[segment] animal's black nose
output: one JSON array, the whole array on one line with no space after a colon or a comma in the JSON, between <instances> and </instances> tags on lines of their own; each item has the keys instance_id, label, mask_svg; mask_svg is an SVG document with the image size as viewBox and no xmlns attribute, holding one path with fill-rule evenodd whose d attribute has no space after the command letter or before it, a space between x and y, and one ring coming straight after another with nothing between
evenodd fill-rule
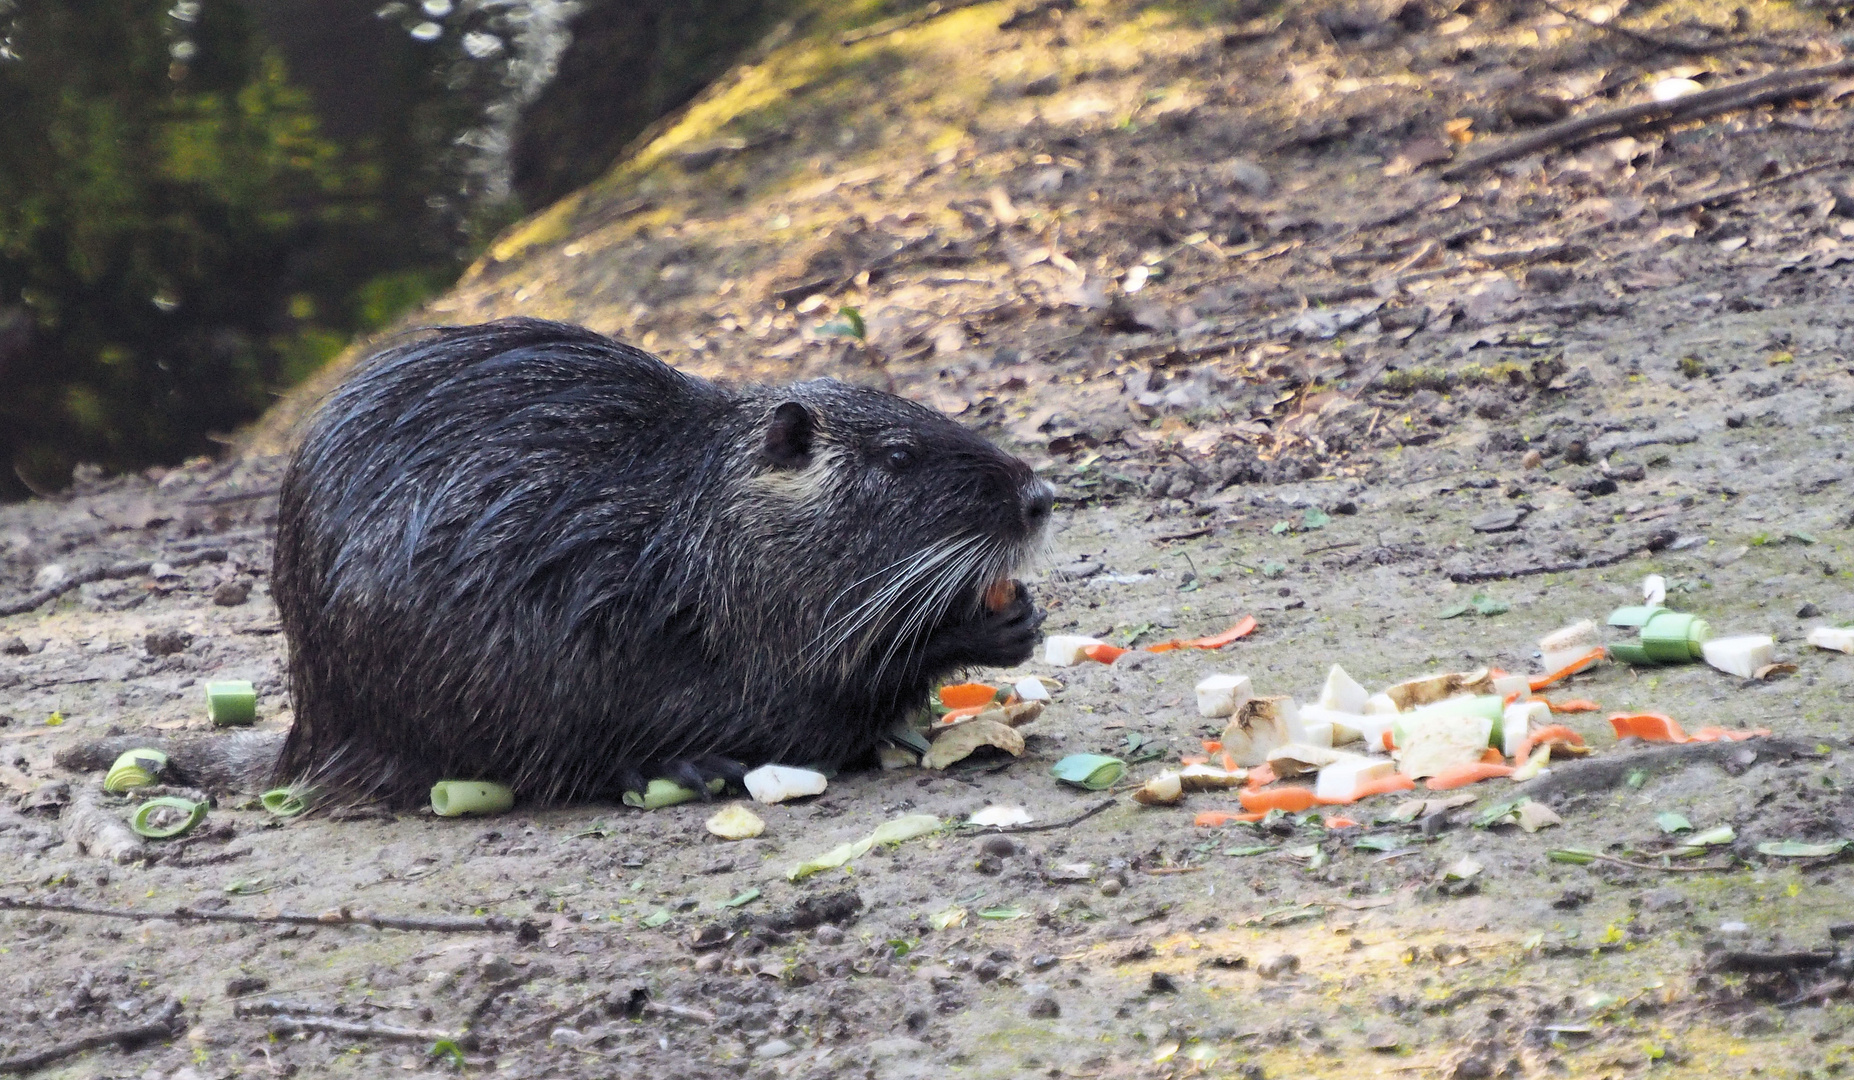
<instances>
[{"instance_id":1,"label":"animal's black nose","mask_svg":"<svg viewBox=\"0 0 1854 1080\"><path fill-rule=\"evenodd\" d=\"M1041 528L1049 518L1053 510L1055 495L1054 487L1043 480L1036 480L1025 488L1022 495L1024 512L1027 523L1033 530Z\"/></svg>"}]
</instances>

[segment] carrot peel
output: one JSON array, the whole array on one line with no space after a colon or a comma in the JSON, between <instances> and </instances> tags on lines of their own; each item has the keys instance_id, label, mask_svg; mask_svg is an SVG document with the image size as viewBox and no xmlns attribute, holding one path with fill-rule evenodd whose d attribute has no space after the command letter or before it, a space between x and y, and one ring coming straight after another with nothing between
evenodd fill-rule
<instances>
[{"instance_id":1,"label":"carrot peel","mask_svg":"<svg viewBox=\"0 0 1854 1080\"><path fill-rule=\"evenodd\" d=\"M1651 742L1685 743L1693 740L1673 718L1660 713L1612 714L1610 721L1618 739L1632 737Z\"/></svg>"},{"instance_id":2,"label":"carrot peel","mask_svg":"<svg viewBox=\"0 0 1854 1080\"><path fill-rule=\"evenodd\" d=\"M989 685L977 683L967 683L944 686L939 689L939 701L949 709L960 709L990 704L996 699L997 689Z\"/></svg>"},{"instance_id":3,"label":"carrot peel","mask_svg":"<svg viewBox=\"0 0 1854 1080\"><path fill-rule=\"evenodd\" d=\"M1429 789L1437 791L1450 790L1489 779L1510 776L1514 771L1512 766L1482 762L1476 762L1465 765L1449 767L1428 778L1426 785Z\"/></svg>"},{"instance_id":4,"label":"carrot peel","mask_svg":"<svg viewBox=\"0 0 1854 1080\"><path fill-rule=\"evenodd\" d=\"M1232 821L1247 820L1259 820L1260 815L1253 815L1228 811L1214 810L1199 812L1194 818L1193 823L1196 827L1212 828L1219 827Z\"/></svg>"},{"instance_id":5,"label":"carrot peel","mask_svg":"<svg viewBox=\"0 0 1854 1080\"><path fill-rule=\"evenodd\" d=\"M1563 725L1553 725L1541 729L1528 735L1521 743L1515 755L1515 761L1525 762L1529 759L1532 751L1539 746L1544 745L1584 748L1585 743L1581 735L1575 731Z\"/></svg>"},{"instance_id":6,"label":"carrot peel","mask_svg":"<svg viewBox=\"0 0 1854 1080\"><path fill-rule=\"evenodd\" d=\"M1130 650L1109 644L1102 643L1085 647L1081 650L1083 655L1091 660L1110 665Z\"/></svg>"},{"instance_id":7,"label":"carrot peel","mask_svg":"<svg viewBox=\"0 0 1854 1080\"><path fill-rule=\"evenodd\" d=\"M939 718L940 724L952 724L960 720L976 716L990 709L991 705L987 704L951 709Z\"/></svg>"},{"instance_id":8,"label":"carrot peel","mask_svg":"<svg viewBox=\"0 0 1854 1080\"><path fill-rule=\"evenodd\" d=\"M1259 625L1253 616L1245 616L1229 628L1219 634L1191 639L1174 640L1147 646L1145 651L1161 653L1183 648L1193 648L1211 650L1218 649L1252 633Z\"/></svg>"},{"instance_id":9,"label":"carrot peel","mask_svg":"<svg viewBox=\"0 0 1854 1080\"><path fill-rule=\"evenodd\" d=\"M1264 812L1272 810L1281 810L1287 812L1300 812L1311 808L1316 804L1313 790L1307 787L1289 786L1276 788L1248 789L1239 792L1239 800L1244 810L1252 812Z\"/></svg>"},{"instance_id":10,"label":"carrot peel","mask_svg":"<svg viewBox=\"0 0 1854 1080\"><path fill-rule=\"evenodd\" d=\"M1587 669L1606 656L1606 650L1600 646L1595 647L1565 666L1540 678L1531 680L1528 685L1533 692L1540 691L1571 676Z\"/></svg>"}]
</instances>

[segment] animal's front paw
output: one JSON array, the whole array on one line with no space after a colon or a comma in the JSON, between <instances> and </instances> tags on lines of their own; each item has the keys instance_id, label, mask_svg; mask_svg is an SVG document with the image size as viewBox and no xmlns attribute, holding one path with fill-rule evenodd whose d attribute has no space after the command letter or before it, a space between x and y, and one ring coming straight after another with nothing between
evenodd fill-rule
<instances>
[{"instance_id":1,"label":"animal's front paw","mask_svg":"<svg viewBox=\"0 0 1854 1080\"><path fill-rule=\"evenodd\" d=\"M994 666L1012 666L1030 659L1041 637L1040 629L1046 614L1037 608L1027 587L1018 581L1010 581L1011 595L996 607L998 587L988 593L986 604L971 628L974 657L970 662Z\"/></svg>"}]
</instances>

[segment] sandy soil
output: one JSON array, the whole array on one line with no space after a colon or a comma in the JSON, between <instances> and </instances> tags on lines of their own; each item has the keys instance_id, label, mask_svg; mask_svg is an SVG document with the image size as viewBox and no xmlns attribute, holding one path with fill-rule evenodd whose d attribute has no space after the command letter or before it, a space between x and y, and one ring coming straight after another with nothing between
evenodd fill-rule
<instances>
[{"instance_id":1,"label":"sandy soil","mask_svg":"<svg viewBox=\"0 0 1854 1080\"><path fill-rule=\"evenodd\" d=\"M1830 929L1848 919L1846 858L1760 854L1758 844L1854 838L1849 711L1854 659L1805 645L1808 627L1854 621L1848 499L1850 232L1833 196L1834 173L1763 189L1700 216L1624 217L1530 270L1502 268L1494 250L1431 249L1445 273L1393 283L1388 294L1305 304L1319 277L1370 281L1345 269L1347 246L1400 263L1403 247L1361 225L1316 230L1276 257L1181 263L1157 294L1172 308L1163 330L1084 285L1101 266L1129 266L1144 240L1079 227L1076 304L1047 258L1015 270L961 271L971 282L900 281L944 302L962 329L938 346L934 326L903 325L886 373L1026 454L1059 485L1053 551L1033 584L1056 631L1128 642L1210 633L1252 613L1260 629L1220 652L1133 654L1114 665L1013 671L1065 683L1018 758L839 776L824 797L762 810L761 839L727 844L705 833L703 807L518 810L491 820L333 813L283 821L223 797L194 837L136 851L125 864L74 849L66 800L98 799L96 774L73 775L54 756L107 733L206 731L201 684L247 677L259 687L261 726L288 725L283 653L265 583L276 460L265 457L103 481L84 477L66 499L0 508L0 604L67 573L118 571L0 621L0 1060L140 1028L131 1045L64 1056L45 1075L199 1077L425 1072L520 1076L1837 1076L1847 1063L1847 961ZM1179 808L1111 807L1066 826L1104 798L1058 785L1047 771L1060 756L1084 750L1139 759L1136 781L1196 749L1218 724L1195 713L1194 682L1211 671L1249 673L1260 691L1311 698L1332 663L1368 684L1491 664L1536 674L1536 638L1570 620L1599 617L1637 597L1638 580L1659 572L1672 606L1704 615L1718 632L1770 633L1798 669L1747 683L1703 666L1634 670L1614 664L1559 692L1602 710L1562 716L1596 748L1543 795L1564 822L1534 835L1474 821L1514 795L1498 780L1467 789L1478 801L1405 824L1383 796L1346 812L1362 825L1327 828L1318 816L1201 829L1192 816L1230 796L1194 794ZM1478 215L1540 236L1617 205L1723 189L1820 157L1823 135L1746 113L1652 136L1659 158L1599 148L1468 185ZM1326 155L1327 179L1275 196L1329 221L1407 198L1379 182L1408 87L1381 85L1338 145L1311 137L1281 154ZM870 359L772 306L770 286L658 297L667 328L704 303L740 330L739 355L798 342L762 375L834 369ZM1441 30L1289 33L1280 53L1344 67L1404 64L1430 56L1473 67L1524 48L1491 13L1454 35L1484 33L1479 62L1448 52ZM794 884L786 870L905 812L953 821L988 804L1022 805L1050 828L1007 838L954 827ZM1622 758L1610 712L1663 711L1688 726L1769 727L1731 754ZM562 282L567 259L522 262L512 250L449 303L469 317L520 309L528 281ZM1207 123L1252 114L1238 97L1198 97L1199 124L1134 126L1145 154L1195 168ZM1038 146L975 135L976 152L1024 158L1001 182L983 164L926 175L1027 201ZM1217 86L1276 56L1217 23L1176 33L1218 41ZM1173 77L1194 52L1131 55L1088 85L1130 89ZM1709 854L1665 863L1659 813L1737 838ZM1558 20L1559 56L1607 65L1615 38ZM555 295L538 314L633 312L625 280L587 288L584 312ZM1121 26L1037 23L1080 49ZM1025 293L1003 325L974 324L994 291ZM1004 264L1011 230L988 220L973 251ZM1439 235L1464 208L1375 229ZM606 273L650 237L604 235ZM1255 253L1295 242L1254 210ZM1510 606L1500 615L1442 616L1479 593ZM414 919L414 930L342 922L341 911ZM1567 865L1547 851L1580 847L1617 861ZM1212 326L1180 326L1176 307L1195 304ZM700 354L665 346L674 360L717 374ZM1087 127L1074 137L1105 141L1118 129Z\"/></svg>"}]
</instances>

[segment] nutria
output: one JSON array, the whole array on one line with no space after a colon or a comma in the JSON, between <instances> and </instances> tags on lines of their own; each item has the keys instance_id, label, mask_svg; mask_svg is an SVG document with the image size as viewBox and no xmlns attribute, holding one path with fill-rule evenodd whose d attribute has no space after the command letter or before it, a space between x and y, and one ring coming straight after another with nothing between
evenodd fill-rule
<instances>
[{"instance_id":1,"label":"nutria","mask_svg":"<svg viewBox=\"0 0 1854 1080\"><path fill-rule=\"evenodd\" d=\"M1012 579L1046 531L1054 493L1026 464L937 412L895 396L826 379L777 388L712 384L587 329L528 318L429 332L379 353L337 390L314 417L282 483L272 589L288 644L294 721L277 764L277 780L304 783L331 797L414 804L438 778L495 779L537 803L613 797L661 774L692 782L731 777L762 763L842 765L869 753L887 729L924 705L932 683L970 665L1016 665L1032 654L1041 620L1027 589Z\"/></svg>"}]
</instances>

